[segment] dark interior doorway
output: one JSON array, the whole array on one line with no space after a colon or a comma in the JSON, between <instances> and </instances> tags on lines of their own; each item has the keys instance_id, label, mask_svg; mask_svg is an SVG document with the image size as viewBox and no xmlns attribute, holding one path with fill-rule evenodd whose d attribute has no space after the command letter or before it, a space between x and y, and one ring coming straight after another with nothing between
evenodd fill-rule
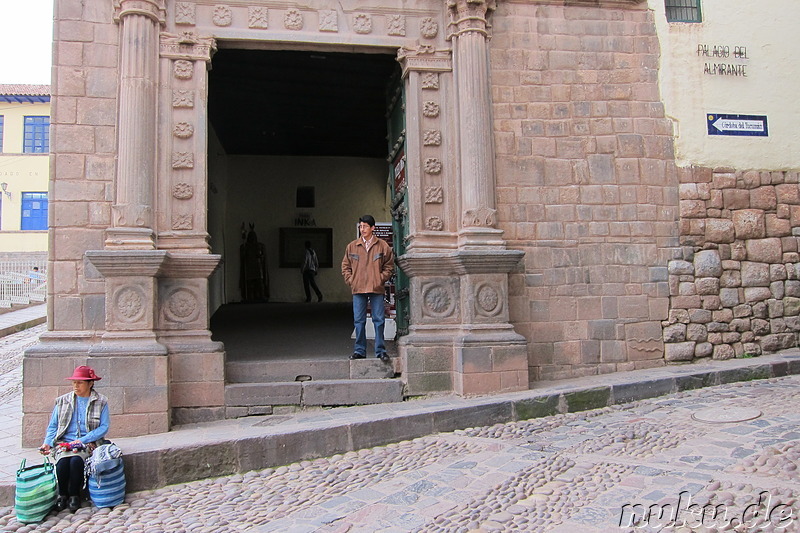
<instances>
[{"instance_id":1,"label":"dark interior doorway","mask_svg":"<svg viewBox=\"0 0 800 533\"><path fill-rule=\"evenodd\" d=\"M209 80L208 116L210 126L227 156L338 157L386 159L389 151L387 136L387 88L400 69L393 53L352 53L285 50L258 50L229 48L220 42L220 49L213 57ZM352 308L350 303L330 302L326 299L323 303L227 303L215 310L211 320L212 337L225 344L228 361L336 357L347 357L352 351ZM237 209L236 198L227 200L224 208L228 215ZM334 234L352 234L351 227L333 227ZM259 236L279 229L258 226ZM334 267L338 266L341 250L335 249ZM353 187L343 182L340 187Z\"/></svg>"},{"instance_id":2,"label":"dark interior doorway","mask_svg":"<svg viewBox=\"0 0 800 533\"><path fill-rule=\"evenodd\" d=\"M399 67L393 55L385 54L295 51L249 50L222 48L214 55L209 80L209 118L227 154L246 155L340 156L385 158L387 154L386 93L390 77Z\"/></svg>"}]
</instances>

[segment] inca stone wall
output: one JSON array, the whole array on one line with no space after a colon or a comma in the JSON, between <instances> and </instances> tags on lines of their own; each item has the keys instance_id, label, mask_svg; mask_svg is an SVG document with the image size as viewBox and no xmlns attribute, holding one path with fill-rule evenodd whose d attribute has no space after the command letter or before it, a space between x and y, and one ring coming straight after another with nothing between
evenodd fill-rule
<instances>
[{"instance_id":1,"label":"inca stone wall","mask_svg":"<svg viewBox=\"0 0 800 533\"><path fill-rule=\"evenodd\" d=\"M639 2L591 7L502 2L495 15L491 57L498 174L498 218L511 247L525 250L524 269L511 276L511 318L517 331L528 339L531 382L663 365L662 323L668 316L669 295L666 264L678 254L678 184L675 172L671 121L665 118L657 84L659 51L652 14Z\"/></svg>"},{"instance_id":2,"label":"inca stone wall","mask_svg":"<svg viewBox=\"0 0 800 533\"><path fill-rule=\"evenodd\" d=\"M731 169L688 168L680 170L680 217L681 241L686 251L686 259L669 262L670 310L669 319L663 325L667 361L686 361L706 357L725 359L776 351L797 346L797 334L800 330L800 257L797 238L800 234L800 174L796 172L735 171Z\"/></svg>"}]
</instances>

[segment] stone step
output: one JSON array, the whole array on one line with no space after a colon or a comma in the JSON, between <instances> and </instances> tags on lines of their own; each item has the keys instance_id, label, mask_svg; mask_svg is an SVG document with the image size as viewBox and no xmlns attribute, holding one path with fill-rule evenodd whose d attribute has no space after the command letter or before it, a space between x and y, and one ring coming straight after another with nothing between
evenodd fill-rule
<instances>
[{"instance_id":1,"label":"stone step","mask_svg":"<svg viewBox=\"0 0 800 533\"><path fill-rule=\"evenodd\" d=\"M305 381L392 378L395 374L393 365L384 363L376 358L370 358L359 360L350 360L346 358L326 359L227 362L225 366L227 383L260 383Z\"/></svg>"},{"instance_id":2,"label":"stone step","mask_svg":"<svg viewBox=\"0 0 800 533\"><path fill-rule=\"evenodd\" d=\"M398 379L348 379L344 380L330 380L262 383L236 383L225 385L225 402L227 407L282 406L288 405L311 406L341 406L399 402L403 400L403 383Z\"/></svg>"}]
</instances>

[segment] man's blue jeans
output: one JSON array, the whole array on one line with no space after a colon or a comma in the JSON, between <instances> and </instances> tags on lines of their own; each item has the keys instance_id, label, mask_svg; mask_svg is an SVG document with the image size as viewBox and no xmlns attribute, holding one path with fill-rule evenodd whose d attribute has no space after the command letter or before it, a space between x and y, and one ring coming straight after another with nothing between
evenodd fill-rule
<instances>
[{"instance_id":1,"label":"man's blue jeans","mask_svg":"<svg viewBox=\"0 0 800 533\"><path fill-rule=\"evenodd\" d=\"M354 353L362 355L366 355L366 325L367 303L369 301L373 323L375 331L375 355L378 357L385 353L384 330L385 322L384 293L362 293L360 294L353 294L353 309L355 332L355 342Z\"/></svg>"}]
</instances>

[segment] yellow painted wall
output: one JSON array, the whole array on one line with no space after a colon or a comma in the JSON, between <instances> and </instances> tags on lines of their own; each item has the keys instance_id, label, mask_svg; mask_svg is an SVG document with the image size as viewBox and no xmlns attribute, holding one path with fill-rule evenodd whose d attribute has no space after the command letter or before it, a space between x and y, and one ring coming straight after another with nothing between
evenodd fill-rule
<instances>
[{"instance_id":1,"label":"yellow painted wall","mask_svg":"<svg viewBox=\"0 0 800 533\"><path fill-rule=\"evenodd\" d=\"M800 3L796 0L701 0L702 23L668 23L665 14L664 0L647 0L653 11L661 48L660 87L667 115L674 119L676 139L676 158L679 165L728 166L738 169L787 170L800 168L800 107L797 103L797 81L800 77L800 39L796 28L800 15ZM712 136L707 133L706 116L711 113L764 115L768 117L769 137ZM729 64L744 67L745 76L712 75L704 73L706 64ZM729 57L713 57L714 47L728 47ZM698 50L698 45L707 45L710 57ZM740 51L746 48L746 57L734 57L738 46Z\"/></svg>"},{"instance_id":2,"label":"yellow painted wall","mask_svg":"<svg viewBox=\"0 0 800 533\"><path fill-rule=\"evenodd\" d=\"M0 252L11 252L47 251L47 231L20 231L21 217L21 198L23 192L47 192L49 180L49 154L23 154L23 122L25 116L50 116L50 103L25 104L0 102L0 113L4 118L4 125L2 151L0 158Z\"/></svg>"}]
</instances>

